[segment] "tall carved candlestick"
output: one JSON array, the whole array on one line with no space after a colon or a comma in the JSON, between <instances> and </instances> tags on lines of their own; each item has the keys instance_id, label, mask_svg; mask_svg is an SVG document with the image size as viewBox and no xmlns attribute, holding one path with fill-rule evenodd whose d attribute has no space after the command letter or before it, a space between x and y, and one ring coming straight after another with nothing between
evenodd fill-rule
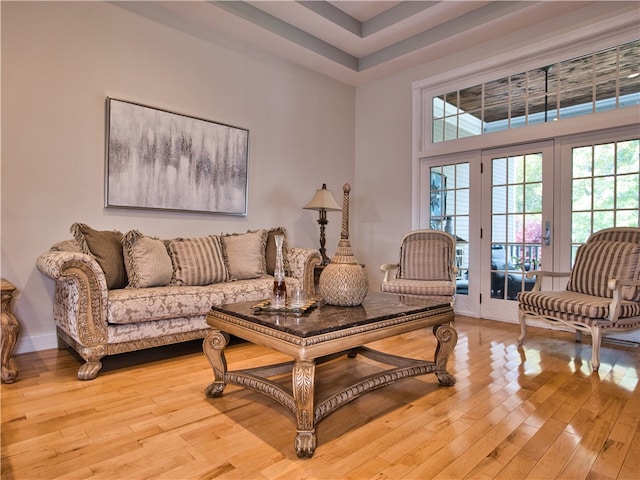
<instances>
[{"instance_id":1,"label":"tall carved candlestick","mask_svg":"<svg viewBox=\"0 0 640 480\"><path fill-rule=\"evenodd\" d=\"M357 306L363 302L368 292L368 278L365 270L358 262L352 251L349 238L349 195L351 188L349 184L344 184L343 191L342 226L341 237L335 255L329 264L323 270L319 280L320 293L327 304L341 306Z\"/></svg>"}]
</instances>

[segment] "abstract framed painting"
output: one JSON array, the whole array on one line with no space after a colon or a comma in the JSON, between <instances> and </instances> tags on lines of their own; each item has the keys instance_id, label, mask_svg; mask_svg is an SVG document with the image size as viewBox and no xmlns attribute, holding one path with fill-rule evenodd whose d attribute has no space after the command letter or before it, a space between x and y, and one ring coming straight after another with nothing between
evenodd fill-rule
<instances>
[{"instance_id":1,"label":"abstract framed painting","mask_svg":"<svg viewBox=\"0 0 640 480\"><path fill-rule=\"evenodd\" d=\"M105 206L110 207L136 208L213 213L242 216L247 214L248 130L224 124L107 97L107 121Z\"/></svg>"}]
</instances>

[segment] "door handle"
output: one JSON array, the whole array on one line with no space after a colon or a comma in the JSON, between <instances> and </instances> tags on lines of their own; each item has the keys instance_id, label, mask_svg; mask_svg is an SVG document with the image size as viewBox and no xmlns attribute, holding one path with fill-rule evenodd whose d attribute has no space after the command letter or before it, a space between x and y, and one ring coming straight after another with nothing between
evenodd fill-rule
<instances>
[{"instance_id":1,"label":"door handle","mask_svg":"<svg viewBox=\"0 0 640 480\"><path fill-rule=\"evenodd\" d=\"M550 246L551 240L551 222L546 220L545 224L544 241L544 245L546 246Z\"/></svg>"}]
</instances>

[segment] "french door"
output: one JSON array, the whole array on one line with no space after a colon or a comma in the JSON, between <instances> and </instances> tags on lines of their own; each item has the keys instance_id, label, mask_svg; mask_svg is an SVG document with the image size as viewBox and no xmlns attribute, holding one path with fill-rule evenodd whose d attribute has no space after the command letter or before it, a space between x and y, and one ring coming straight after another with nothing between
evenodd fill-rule
<instances>
[{"instance_id":1,"label":"french door","mask_svg":"<svg viewBox=\"0 0 640 480\"><path fill-rule=\"evenodd\" d=\"M558 138L552 141L521 144L514 146L452 154L423 159L420 228L432 228L450 232L456 238L457 290L455 313L517 323L517 292L531 289L533 281L526 278L525 273L532 270L569 271L577 248L595 231L616 226L639 226L640 221L640 142L636 126ZM567 278L543 282L544 289L561 289L566 286Z\"/></svg>"},{"instance_id":2,"label":"french door","mask_svg":"<svg viewBox=\"0 0 640 480\"><path fill-rule=\"evenodd\" d=\"M553 270L554 248L554 151L552 141L483 151L481 155L481 190L480 269L480 317L513 322L517 322L517 293L524 290L531 290L535 281L526 277L527 271L543 269Z\"/></svg>"}]
</instances>

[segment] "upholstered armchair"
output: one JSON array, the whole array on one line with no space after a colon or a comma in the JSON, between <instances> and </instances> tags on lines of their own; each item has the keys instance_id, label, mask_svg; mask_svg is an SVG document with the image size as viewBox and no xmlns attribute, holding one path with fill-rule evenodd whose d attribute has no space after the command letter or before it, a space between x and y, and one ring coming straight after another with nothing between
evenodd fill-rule
<instances>
[{"instance_id":1,"label":"upholstered armchair","mask_svg":"<svg viewBox=\"0 0 640 480\"><path fill-rule=\"evenodd\" d=\"M598 370L600 363L599 355L602 336L610 332L629 331L640 328L640 228L610 228L595 233L578 249L573 270L569 273L558 273L539 271L528 272L527 276L536 276L536 281L532 291L518 293L519 317L522 332L518 339L521 345L526 337L528 320L539 319L560 327L566 327L576 332L576 340L581 341L582 332L591 334L592 348L591 364L594 371ZM558 291L540 291L541 281L545 276L562 277L569 277L566 289Z\"/></svg>"},{"instance_id":2,"label":"upholstered armchair","mask_svg":"<svg viewBox=\"0 0 640 480\"><path fill-rule=\"evenodd\" d=\"M399 262L394 264L383 264L380 268L385 274L380 288L382 292L406 295L418 295L448 302L453 304L456 290L455 241L454 237L446 232L435 230L416 230L405 235L401 241Z\"/></svg>"}]
</instances>

